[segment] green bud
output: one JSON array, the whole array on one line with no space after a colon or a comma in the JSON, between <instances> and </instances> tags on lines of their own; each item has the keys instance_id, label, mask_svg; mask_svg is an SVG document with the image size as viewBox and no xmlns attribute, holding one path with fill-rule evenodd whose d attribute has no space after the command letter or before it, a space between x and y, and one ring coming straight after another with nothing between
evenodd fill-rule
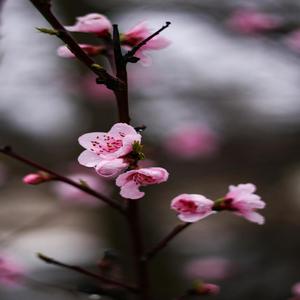
<instances>
[{"instance_id":1,"label":"green bud","mask_svg":"<svg viewBox=\"0 0 300 300\"><path fill-rule=\"evenodd\" d=\"M36 28L39 32L51 35L58 35L59 31L54 29L48 28L42 28L38 27Z\"/></svg>"}]
</instances>

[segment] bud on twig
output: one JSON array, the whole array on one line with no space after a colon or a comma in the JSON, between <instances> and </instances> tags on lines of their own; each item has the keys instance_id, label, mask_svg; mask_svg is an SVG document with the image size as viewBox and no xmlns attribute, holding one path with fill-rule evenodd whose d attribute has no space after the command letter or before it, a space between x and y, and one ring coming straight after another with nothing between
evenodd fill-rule
<instances>
[{"instance_id":1,"label":"bud on twig","mask_svg":"<svg viewBox=\"0 0 300 300\"><path fill-rule=\"evenodd\" d=\"M54 29L48 28L44 28L36 27L36 28L39 32L51 35L58 35L59 31Z\"/></svg>"}]
</instances>

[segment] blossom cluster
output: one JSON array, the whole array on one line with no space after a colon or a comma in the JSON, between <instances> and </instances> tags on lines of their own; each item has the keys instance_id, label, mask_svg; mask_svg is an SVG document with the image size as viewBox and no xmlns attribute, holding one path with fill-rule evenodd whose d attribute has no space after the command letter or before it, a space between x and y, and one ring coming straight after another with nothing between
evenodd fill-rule
<instances>
[{"instance_id":1,"label":"blossom cluster","mask_svg":"<svg viewBox=\"0 0 300 300\"><path fill-rule=\"evenodd\" d=\"M121 196L128 199L138 199L144 196L144 192L139 191L139 187L161 183L167 181L169 174L164 168L156 167L138 168L138 160L143 157L141 150L141 135L130 125L123 123L116 123L107 133L101 132L94 132L85 134L79 137L79 142L86 150L81 153L78 160L81 165L94 168L99 175L105 177L116 177L116 185L121 188Z\"/></svg>"},{"instance_id":2,"label":"blossom cluster","mask_svg":"<svg viewBox=\"0 0 300 300\"><path fill-rule=\"evenodd\" d=\"M111 39L112 25L110 21L106 16L96 13L91 13L84 16L78 17L76 23L71 26L65 26L66 29L71 32L81 32L95 35L108 43ZM152 33L145 22L141 22L126 32L120 35L120 41L124 50L130 50L137 45ZM170 44L169 40L161 36L157 36L149 41L136 52L135 56L145 65L149 65L152 61L146 52L150 50L157 50L165 48ZM100 45L80 44L79 45L85 53L91 56L95 56L101 54L105 55L108 52L105 43ZM74 55L67 46L60 46L57 51L57 54L62 57L69 58L74 58Z\"/></svg>"}]
</instances>

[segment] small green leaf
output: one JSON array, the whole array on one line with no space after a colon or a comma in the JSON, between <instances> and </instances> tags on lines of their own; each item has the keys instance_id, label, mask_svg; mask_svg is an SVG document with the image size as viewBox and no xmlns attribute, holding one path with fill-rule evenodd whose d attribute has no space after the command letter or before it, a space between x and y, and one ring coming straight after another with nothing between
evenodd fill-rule
<instances>
[{"instance_id":1,"label":"small green leaf","mask_svg":"<svg viewBox=\"0 0 300 300\"><path fill-rule=\"evenodd\" d=\"M58 35L59 31L54 29L48 28L40 28L38 27L36 28L39 32L51 35Z\"/></svg>"}]
</instances>

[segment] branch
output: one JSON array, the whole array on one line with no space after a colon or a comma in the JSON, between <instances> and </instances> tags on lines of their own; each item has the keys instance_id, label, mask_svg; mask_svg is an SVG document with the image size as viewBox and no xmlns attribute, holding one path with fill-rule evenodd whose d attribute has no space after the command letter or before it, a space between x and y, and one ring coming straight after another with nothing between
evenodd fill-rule
<instances>
[{"instance_id":1,"label":"branch","mask_svg":"<svg viewBox=\"0 0 300 300\"><path fill-rule=\"evenodd\" d=\"M154 257L157 253L166 247L171 240L175 237L182 231L190 225L193 223L184 223L178 225L163 239L154 247L149 251L147 252L143 258L143 259L147 261Z\"/></svg>"},{"instance_id":2,"label":"branch","mask_svg":"<svg viewBox=\"0 0 300 300\"><path fill-rule=\"evenodd\" d=\"M75 187L80 190L81 190L86 193L93 196L109 205L121 213L124 214L124 210L122 206L111 199L99 193L92 189L87 186L85 186L57 173L45 167L26 158L14 152L11 147L5 146L7 147L0 148L0 153L2 153L5 155L15 159L23 163L39 170L41 170L53 176L55 180L58 180L66 183Z\"/></svg>"},{"instance_id":3,"label":"branch","mask_svg":"<svg viewBox=\"0 0 300 300\"><path fill-rule=\"evenodd\" d=\"M57 37L61 39L68 47L73 54L92 71L100 78L101 82L105 84L109 89L116 90L122 88L123 84L120 80L111 75L103 68L99 65L82 50L78 44L65 29L64 27L53 14L51 10L50 1L40 0L29 0L44 17L51 25L53 29L57 31Z\"/></svg>"},{"instance_id":4,"label":"branch","mask_svg":"<svg viewBox=\"0 0 300 300\"><path fill-rule=\"evenodd\" d=\"M118 107L119 119L120 122L124 122L128 124L130 123L129 109L128 104L128 90L127 75L126 64L122 54L119 34L118 25L114 24L113 27L113 41L114 55L116 70L116 75L118 79L124 83L123 89L115 90L114 91L117 102Z\"/></svg>"},{"instance_id":5,"label":"branch","mask_svg":"<svg viewBox=\"0 0 300 300\"><path fill-rule=\"evenodd\" d=\"M72 270L84 275L97 279L102 282L107 284L111 284L128 290L134 293L138 293L138 289L137 288L127 284L118 281L114 279L107 278L103 276L89 271L81 267L60 262L52 258L46 256L40 253L38 253L38 258L45 262L45 263L54 265L67 269Z\"/></svg>"},{"instance_id":6,"label":"branch","mask_svg":"<svg viewBox=\"0 0 300 300\"><path fill-rule=\"evenodd\" d=\"M147 44L147 42L154 38L156 36L160 34L160 33L171 25L171 22L166 22L166 24L164 25L158 30L145 39L135 46L129 51L124 55L124 59L126 63L127 62L131 59L130 58L134 57L135 53L143 46Z\"/></svg>"}]
</instances>

